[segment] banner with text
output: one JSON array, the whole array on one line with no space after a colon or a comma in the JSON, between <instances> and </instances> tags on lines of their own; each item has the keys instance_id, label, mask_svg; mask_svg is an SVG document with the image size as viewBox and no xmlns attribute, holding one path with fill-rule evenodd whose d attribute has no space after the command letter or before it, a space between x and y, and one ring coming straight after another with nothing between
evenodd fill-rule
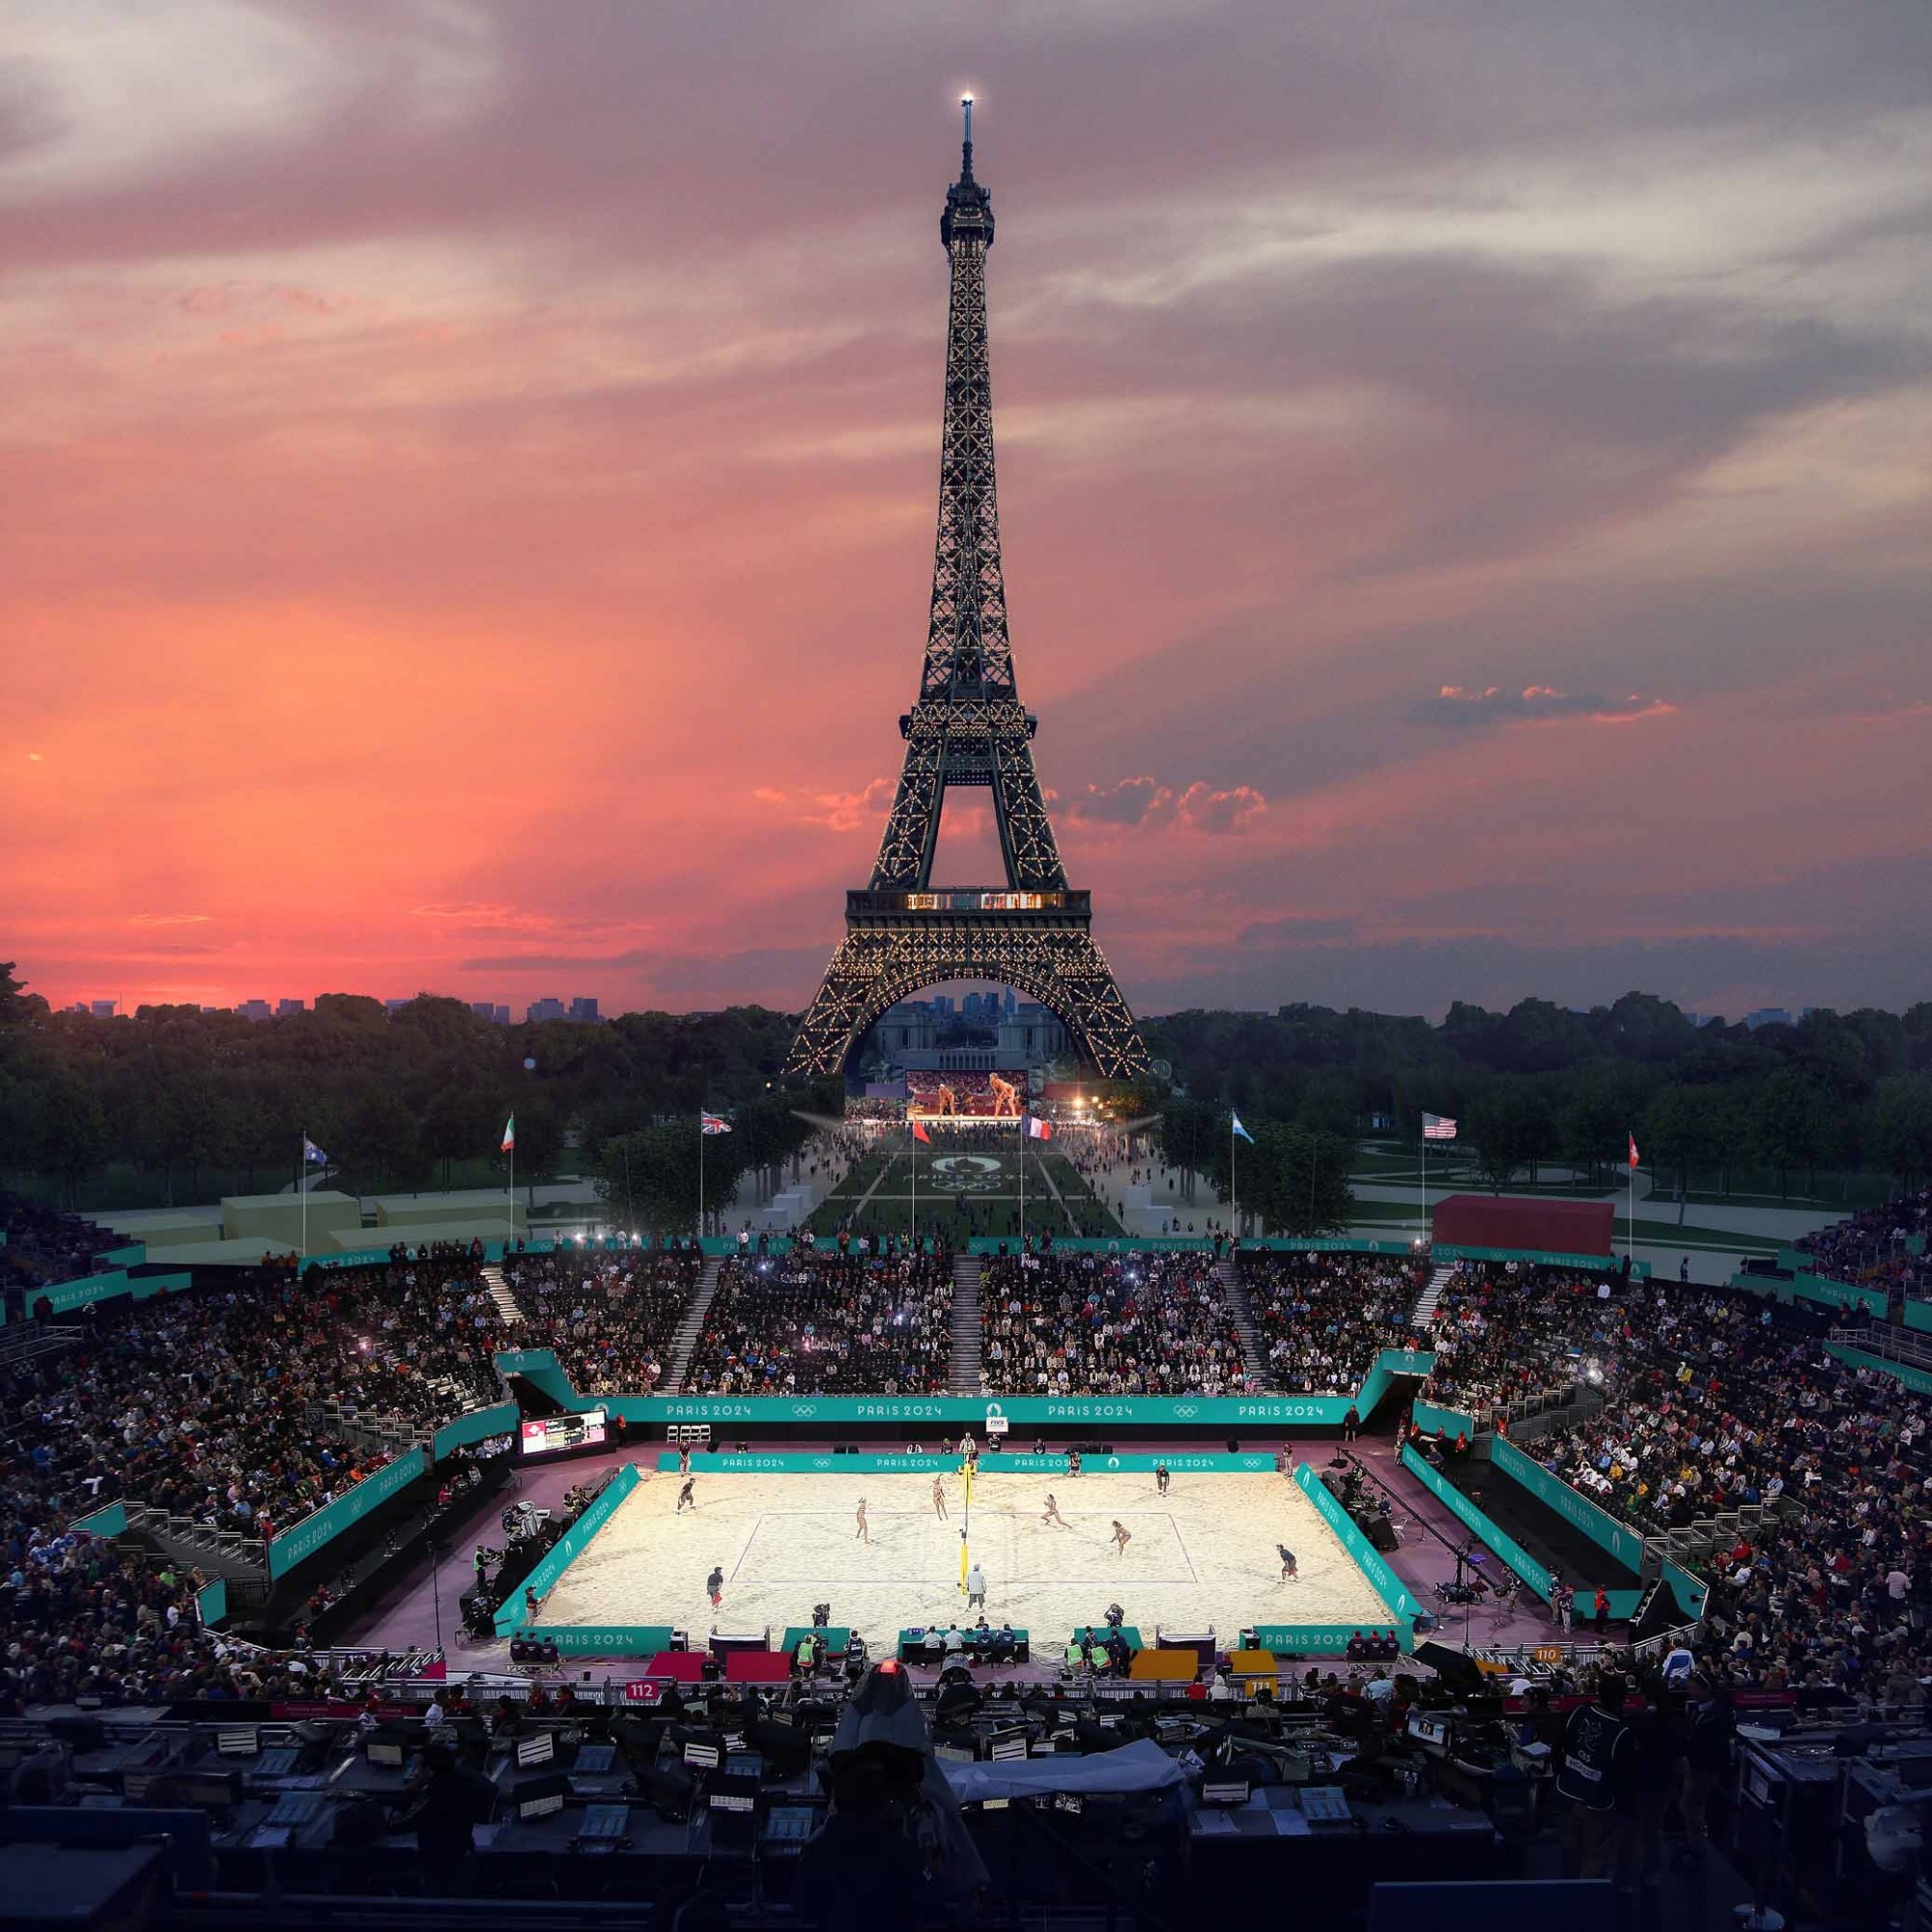
<instances>
[{"instance_id":1,"label":"banner with text","mask_svg":"<svg viewBox=\"0 0 1932 1932\"><path fill-rule=\"evenodd\" d=\"M1190 1397L1088 1396L1045 1397L861 1396L638 1396L582 1397L571 1384L551 1350L500 1350L493 1359L504 1375L520 1375L567 1408L604 1407L631 1424L705 1423L727 1426L881 1424L942 1426L983 1434L988 1416L1003 1415L1012 1430L1075 1425L1084 1429L1119 1425L1153 1427L1187 1426L1231 1430L1275 1427L1339 1428L1351 1406L1365 1418L1397 1375L1426 1376L1435 1364L1432 1350L1383 1350L1357 1395Z\"/></svg>"},{"instance_id":2,"label":"banner with text","mask_svg":"<svg viewBox=\"0 0 1932 1932\"><path fill-rule=\"evenodd\" d=\"M626 1463L525 1579L523 1589L533 1593L540 1600L548 1596L571 1562L582 1551L643 1478L636 1465ZM494 1621L498 1636L522 1632L525 1620L525 1597L521 1590L497 1608Z\"/></svg>"},{"instance_id":3,"label":"banner with text","mask_svg":"<svg viewBox=\"0 0 1932 1932\"><path fill-rule=\"evenodd\" d=\"M1348 1513L1308 1464L1297 1464L1293 1478L1383 1602L1404 1652L1411 1651L1414 1643L1413 1620L1422 1607L1403 1580L1358 1528Z\"/></svg>"},{"instance_id":4,"label":"banner with text","mask_svg":"<svg viewBox=\"0 0 1932 1932\"><path fill-rule=\"evenodd\" d=\"M394 1461L358 1483L325 1507L304 1518L268 1544L268 1560L270 1578L279 1578L426 1472L427 1461L421 1448L412 1448Z\"/></svg>"},{"instance_id":5,"label":"banner with text","mask_svg":"<svg viewBox=\"0 0 1932 1932\"><path fill-rule=\"evenodd\" d=\"M1619 1520L1545 1468L1505 1437L1495 1436L1491 1441L1492 1466L1519 1483L1631 1572L1641 1573L1644 1540L1636 1530Z\"/></svg>"}]
</instances>

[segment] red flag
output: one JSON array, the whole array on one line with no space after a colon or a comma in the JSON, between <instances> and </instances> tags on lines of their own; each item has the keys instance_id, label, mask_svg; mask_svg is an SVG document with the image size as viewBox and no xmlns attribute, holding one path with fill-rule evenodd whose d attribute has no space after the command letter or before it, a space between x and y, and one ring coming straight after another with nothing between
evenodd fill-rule
<instances>
[{"instance_id":1,"label":"red flag","mask_svg":"<svg viewBox=\"0 0 1932 1932\"><path fill-rule=\"evenodd\" d=\"M931 1145L931 1139L923 1122L919 1119L914 1119L911 1123L913 1136L917 1142L927 1145Z\"/></svg>"},{"instance_id":2,"label":"red flag","mask_svg":"<svg viewBox=\"0 0 1932 1932\"><path fill-rule=\"evenodd\" d=\"M1637 1146L1633 1134L1628 1136L1629 1142L1629 1152L1628 1157L1629 1167L1634 1171L1639 1165L1639 1154Z\"/></svg>"}]
</instances>

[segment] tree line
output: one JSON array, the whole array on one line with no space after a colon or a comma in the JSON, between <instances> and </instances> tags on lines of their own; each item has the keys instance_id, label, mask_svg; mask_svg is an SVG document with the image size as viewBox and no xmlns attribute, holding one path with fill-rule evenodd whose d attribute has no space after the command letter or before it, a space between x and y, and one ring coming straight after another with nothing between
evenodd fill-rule
<instances>
[{"instance_id":1,"label":"tree line","mask_svg":"<svg viewBox=\"0 0 1932 1932\"><path fill-rule=\"evenodd\" d=\"M570 1151L639 1226L686 1227L696 1209L698 1112L727 1113L735 1130L706 1143L706 1198L722 1202L747 1168L780 1169L843 1099L838 1080L786 1089L780 1077L794 1016L752 1006L699 1014L635 1013L600 1024L491 1025L456 1000L424 994L393 1010L359 995L324 995L309 1010L263 1022L166 1005L109 1019L53 1011L0 963L0 1180L75 1200L108 1161L128 1161L159 1178L166 1199L194 1200L209 1168L274 1188L296 1175L303 1134L329 1153L342 1185L363 1191L445 1184L496 1158L504 1122L516 1115L518 1179L545 1179ZM1290 1005L1271 1014L1190 1010L1147 1022L1147 1037L1173 1073L1132 1096L1132 1110L1161 1115L1160 1154L1227 1195L1230 1109L1256 1138L1235 1152L1235 1195L1281 1233L1317 1232L1345 1218L1353 1143L1380 1118L1412 1142L1423 1111L1456 1116L1484 1179L1496 1187L1560 1160L1608 1184L1634 1131L1646 1159L1677 1186L1701 1174L1725 1190L1740 1166L1776 1171L1781 1185L1827 1169L1869 1169L1910 1189L1932 1175L1932 1002L1906 1011L1812 1012L1791 1026L1694 1025L1670 1003L1636 992L1585 1013L1528 999L1500 1014L1459 1002L1442 1021Z\"/></svg>"},{"instance_id":2,"label":"tree line","mask_svg":"<svg viewBox=\"0 0 1932 1932\"><path fill-rule=\"evenodd\" d=\"M1603 1186L1622 1166L1633 1134L1645 1163L1680 1193L1699 1175L1725 1193L1742 1167L1776 1172L1781 1193L1801 1175L1814 1193L1821 1170L1866 1170L1909 1190L1932 1176L1932 1002L1904 1012L1814 1010L1791 1025L1695 1024L1668 1001L1635 993L1582 1013L1531 998L1499 1014L1458 1002L1438 1027L1423 1019L1291 1005L1272 1014L1189 1011L1148 1023L1150 1045L1182 1073L1190 1098L1256 1120L1289 1121L1309 1131L1351 1138L1379 1118L1397 1140L1415 1143L1424 1112L1453 1117L1484 1180L1497 1188L1560 1160Z\"/></svg>"},{"instance_id":3,"label":"tree line","mask_svg":"<svg viewBox=\"0 0 1932 1932\"><path fill-rule=\"evenodd\" d=\"M518 1183L554 1176L570 1149L581 1171L605 1178L604 1149L632 1135L666 1135L665 1149L632 1164L668 1172L671 1143L692 1142L693 1181L680 1214L639 1224L689 1227L696 1207L696 1139L699 1110L729 1112L735 1132L713 1138L705 1153L722 1200L748 1166L778 1166L812 1132L796 1109L839 1112L838 1086L780 1095L776 1080L792 1030L788 1016L751 1007L696 1015L629 1014L600 1025L491 1025L457 1000L424 994L393 1010L359 995L324 995L303 1012L260 1022L191 1007L156 1006L113 1018L52 1011L0 962L0 1183L34 1182L70 1205L108 1162L128 1162L158 1178L165 1200L197 1201L204 1172L217 1169L250 1190L283 1188L298 1175L304 1136L330 1156L332 1181L357 1192L450 1185L461 1168L505 1173L500 1138L514 1113ZM643 1210L657 1198L634 1186L628 1202Z\"/></svg>"}]
</instances>

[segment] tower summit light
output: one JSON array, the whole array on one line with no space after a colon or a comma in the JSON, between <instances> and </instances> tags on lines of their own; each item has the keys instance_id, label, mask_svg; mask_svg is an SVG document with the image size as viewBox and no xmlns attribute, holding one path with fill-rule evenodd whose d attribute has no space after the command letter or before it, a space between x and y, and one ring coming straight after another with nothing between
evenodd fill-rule
<instances>
[{"instance_id":1,"label":"tower summit light","mask_svg":"<svg viewBox=\"0 0 1932 1932\"><path fill-rule=\"evenodd\" d=\"M964 132L959 179L948 187L939 232L950 261L950 300L938 516L927 637L918 700L899 722L906 748L902 771L868 889L847 893L846 933L792 1042L785 1071L806 1076L840 1070L858 1038L889 1007L920 989L952 980L989 980L1012 986L1049 1009L1105 1079L1146 1074L1151 1065L1137 1025L1091 932L1091 894L1069 888L1035 769L1031 742L1038 723L1017 696L999 529L990 395L985 264L995 232L990 194L973 173L972 96L961 97ZM934 888L931 874L945 794L953 785L989 789L1005 872L1003 887Z\"/></svg>"}]
</instances>

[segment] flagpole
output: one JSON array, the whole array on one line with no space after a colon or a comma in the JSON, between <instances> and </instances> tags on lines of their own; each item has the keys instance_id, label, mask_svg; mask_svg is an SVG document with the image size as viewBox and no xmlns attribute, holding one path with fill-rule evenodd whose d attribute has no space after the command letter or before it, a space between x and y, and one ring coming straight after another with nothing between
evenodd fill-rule
<instances>
[{"instance_id":1,"label":"flagpole","mask_svg":"<svg viewBox=\"0 0 1932 1932\"><path fill-rule=\"evenodd\" d=\"M1419 1240L1426 1242L1428 1235L1428 1217L1426 1188L1426 1166L1427 1127L1426 1117L1419 1146L1420 1153L1419 1208L1418 1236Z\"/></svg>"},{"instance_id":2,"label":"flagpole","mask_svg":"<svg viewBox=\"0 0 1932 1932\"><path fill-rule=\"evenodd\" d=\"M704 1236L704 1160L705 1154L704 1111L700 1103L699 1120L699 1147L697 1236L700 1249Z\"/></svg>"},{"instance_id":3,"label":"flagpole","mask_svg":"<svg viewBox=\"0 0 1932 1932\"><path fill-rule=\"evenodd\" d=\"M1629 1189L1627 1214L1626 1246L1626 1261L1634 1264L1634 1184L1636 1162L1634 1157L1627 1161ZM1633 1135L1627 1135L1632 1155L1636 1151Z\"/></svg>"},{"instance_id":4,"label":"flagpole","mask_svg":"<svg viewBox=\"0 0 1932 1932\"><path fill-rule=\"evenodd\" d=\"M1230 1151L1230 1237L1236 1236L1238 1226L1238 1218L1236 1188L1236 1140L1235 1125L1237 1116L1231 1108Z\"/></svg>"},{"instance_id":5,"label":"flagpole","mask_svg":"<svg viewBox=\"0 0 1932 1932\"><path fill-rule=\"evenodd\" d=\"M298 1158L297 1182L300 1200L300 1253L298 1264L298 1276L306 1258L306 1210L307 1199L306 1177L308 1140L304 1128L301 1134L301 1147Z\"/></svg>"},{"instance_id":6,"label":"flagpole","mask_svg":"<svg viewBox=\"0 0 1932 1932\"><path fill-rule=\"evenodd\" d=\"M1024 1165L1027 1152L1026 1142L1029 1137L1027 1129L1028 1115L1021 1115L1019 1122L1019 1231L1020 1252L1024 1255L1026 1240L1025 1192L1025 1178Z\"/></svg>"},{"instance_id":7,"label":"flagpole","mask_svg":"<svg viewBox=\"0 0 1932 1932\"><path fill-rule=\"evenodd\" d=\"M917 1152L918 1139L915 1131L909 1152L909 1158L911 1170L911 1200L912 1243L914 1254L918 1252L917 1208Z\"/></svg>"}]
</instances>

